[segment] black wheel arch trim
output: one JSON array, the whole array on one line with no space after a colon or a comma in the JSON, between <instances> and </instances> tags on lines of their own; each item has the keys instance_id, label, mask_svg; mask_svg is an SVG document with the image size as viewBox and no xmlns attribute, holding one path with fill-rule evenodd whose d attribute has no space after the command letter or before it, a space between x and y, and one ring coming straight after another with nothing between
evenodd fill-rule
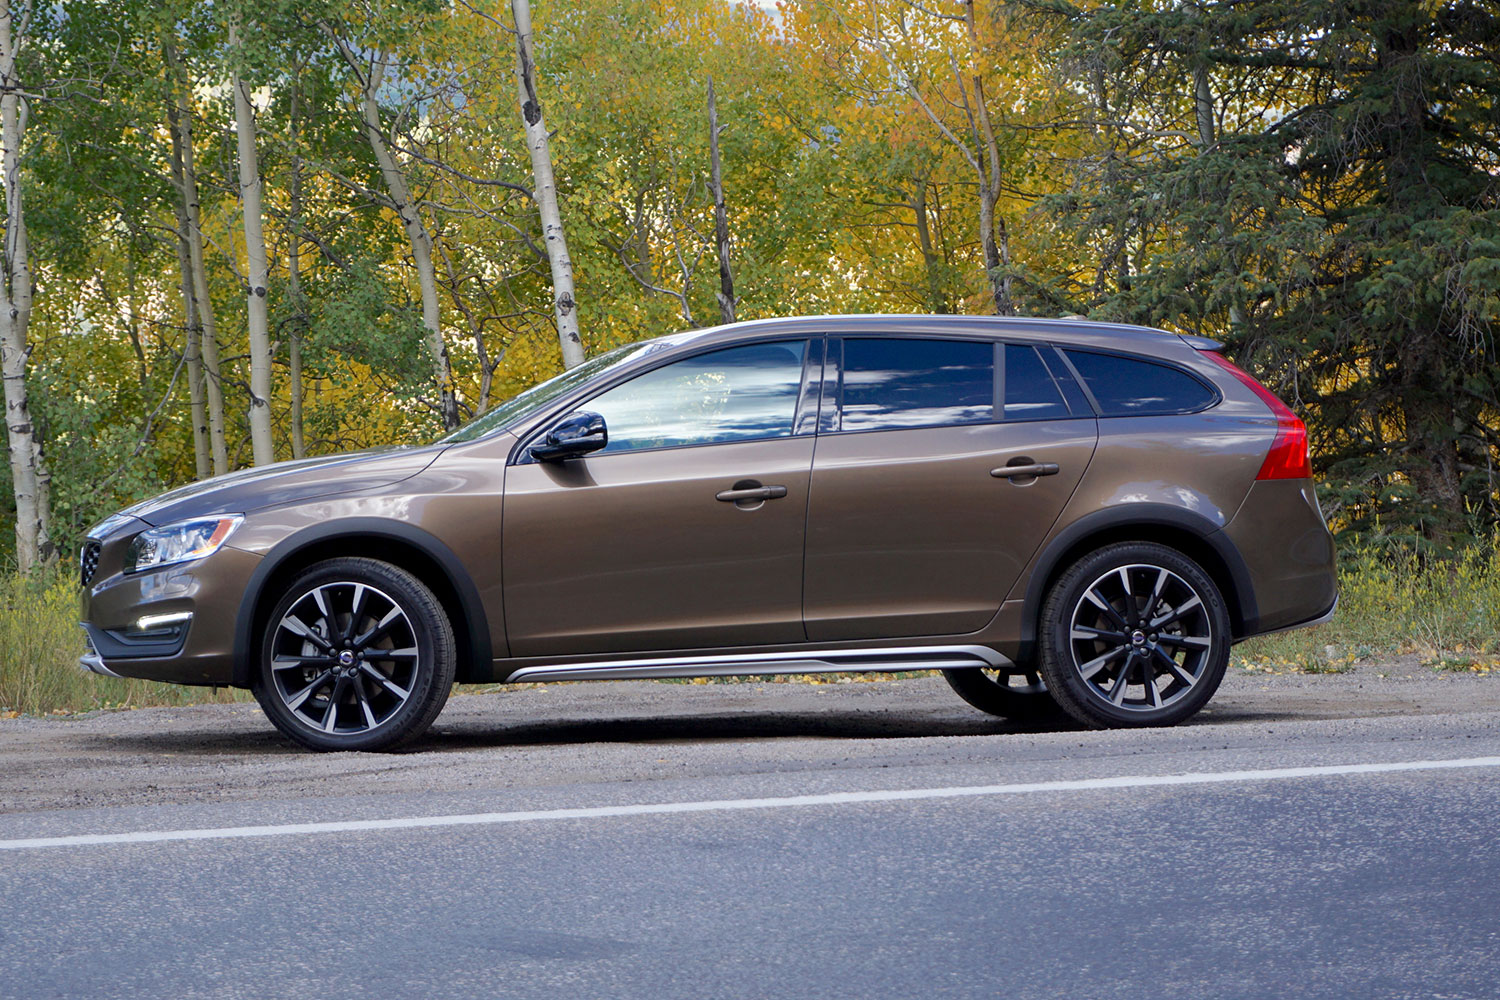
<instances>
[{"instance_id":1,"label":"black wheel arch trim","mask_svg":"<svg viewBox=\"0 0 1500 1000\"><path fill-rule=\"evenodd\" d=\"M1068 553L1092 536L1118 533L1129 528L1170 528L1190 534L1213 552L1221 562L1234 592L1223 595L1231 606L1231 619L1238 619L1237 639L1256 634L1259 627L1259 613L1250 572L1238 549L1218 525L1202 514L1167 504L1143 502L1113 507L1091 513L1072 523L1049 542L1037 558L1024 597L1021 627L1021 660L1028 660L1035 651L1037 621L1048 583L1055 577ZM1212 567L1203 567L1212 576Z\"/></svg>"},{"instance_id":2,"label":"black wheel arch trim","mask_svg":"<svg viewBox=\"0 0 1500 1000\"><path fill-rule=\"evenodd\" d=\"M487 677L492 670L493 652L487 618L477 589L455 553L431 533L407 523L372 517L356 517L340 519L306 528L281 541L264 556L248 581L236 618L234 637L233 686L248 688L255 674L251 656L255 612L266 584L287 562L310 547L331 541L382 538L402 542L419 550L440 568L458 599L464 616L463 633L468 645L470 663L459 663L459 680L470 676Z\"/></svg>"}]
</instances>

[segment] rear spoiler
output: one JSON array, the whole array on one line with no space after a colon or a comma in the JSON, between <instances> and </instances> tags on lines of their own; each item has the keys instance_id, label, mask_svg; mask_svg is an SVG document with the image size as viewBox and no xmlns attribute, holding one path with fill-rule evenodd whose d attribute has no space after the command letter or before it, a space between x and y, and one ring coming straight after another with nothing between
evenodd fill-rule
<instances>
[{"instance_id":1,"label":"rear spoiler","mask_svg":"<svg viewBox=\"0 0 1500 1000\"><path fill-rule=\"evenodd\" d=\"M1208 338L1191 335L1178 334L1179 338L1189 346L1197 350L1217 353L1222 351L1224 345L1218 341Z\"/></svg>"}]
</instances>

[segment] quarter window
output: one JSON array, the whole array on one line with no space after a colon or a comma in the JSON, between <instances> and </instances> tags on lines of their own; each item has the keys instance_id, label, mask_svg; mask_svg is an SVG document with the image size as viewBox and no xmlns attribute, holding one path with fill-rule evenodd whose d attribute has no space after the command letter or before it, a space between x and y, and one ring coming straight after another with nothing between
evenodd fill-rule
<instances>
[{"instance_id":1,"label":"quarter window","mask_svg":"<svg viewBox=\"0 0 1500 1000\"><path fill-rule=\"evenodd\" d=\"M581 407L602 414L609 438L605 453L656 448L791 436L807 348L806 340L738 346L688 358L642 374L593 398Z\"/></svg>"},{"instance_id":2,"label":"quarter window","mask_svg":"<svg viewBox=\"0 0 1500 1000\"><path fill-rule=\"evenodd\" d=\"M1218 398L1209 386L1181 370L1143 360L1085 351L1064 350L1065 355L1075 368L1098 404L1102 416L1161 415L1199 411L1211 405Z\"/></svg>"},{"instance_id":3,"label":"quarter window","mask_svg":"<svg viewBox=\"0 0 1500 1000\"><path fill-rule=\"evenodd\" d=\"M994 420L994 346L992 342L880 338L843 340L841 429L847 431L967 424Z\"/></svg>"},{"instance_id":4,"label":"quarter window","mask_svg":"<svg viewBox=\"0 0 1500 1000\"><path fill-rule=\"evenodd\" d=\"M1006 345L1004 365L1004 418L1008 421L1067 418L1070 413L1051 374L1033 347L1021 345Z\"/></svg>"}]
</instances>

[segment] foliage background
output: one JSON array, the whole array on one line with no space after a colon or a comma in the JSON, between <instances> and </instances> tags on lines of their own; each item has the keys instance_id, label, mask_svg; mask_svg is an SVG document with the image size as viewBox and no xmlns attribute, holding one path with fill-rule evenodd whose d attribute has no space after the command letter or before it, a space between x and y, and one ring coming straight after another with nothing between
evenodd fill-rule
<instances>
[{"instance_id":1,"label":"foliage background","mask_svg":"<svg viewBox=\"0 0 1500 1000\"><path fill-rule=\"evenodd\" d=\"M1252 2L797 0L537 0L537 56L588 351L717 320L705 95L709 77L717 88L739 317L854 311L993 312L992 287L1004 279L1021 315L1086 315L1215 336L1308 419L1325 508L1344 539L1446 554L1486 536L1497 519L1497 370L1493 329L1500 311L1500 14L1487 2L1256 0ZM505 2L239 0L211 5L79 0L39 7L17 72L29 102L21 165L37 291L28 379L52 477L53 536L67 554L90 524L123 504L194 477L171 171L165 41L177 47L189 78L211 291L220 329L230 466L249 464L244 265L228 72L236 68L253 86L271 255L275 390L271 402L278 457L291 457L287 347L300 337L309 454L420 440L439 430L411 256L358 123L356 85L323 25L393 60L379 97L383 125L434 237L446 339L464 419L561 369L513 81L514 43ZM994 123L1003 264L986 270L969 149L985 153L974 119L976 94ZM294 244L302 261L302 300L288 294L286 266ZM10 542L8 499L0 499L0 559ZM228 50L227 19L239 18L247 44ZM299 204L290 198L292 169L302 172Z\"/></svg>"}]
</instances>

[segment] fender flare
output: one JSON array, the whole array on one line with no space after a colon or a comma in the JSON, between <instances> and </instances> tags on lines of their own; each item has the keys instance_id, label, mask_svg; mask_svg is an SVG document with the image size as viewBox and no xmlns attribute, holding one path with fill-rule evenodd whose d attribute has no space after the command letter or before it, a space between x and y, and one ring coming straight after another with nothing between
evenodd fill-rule
<instances>
[{"instance_id":1,"label":"fender flare","mask_svg":"<svg viewBox=\"0 0 1500 1000\"><path fill-rule=\"evenodd\" d=\"M1253 635L1257 631L1259 619L1258 606L1249 569L1239 551L1220 526L1202 514L1169 504L1139 502L1108 508L1082 517L1057 534L1036 557L1023 600L1021 628L1022 657L1030 657L1035 647L1036 625L1048 582L1068 553L1091 536L1107 533L1118 533L1121 529L1163 527L1184 531L1205 545L1220 561L1233 591L1224 595L1241 620L1241 635Z\"/></svg>"},{"instance_id":2,"label":"fender flare","mask_svg":"<svg viewBox=\"0 0 1500 1000\"><path fill-rule=\"evenodd\" d=\"M401 542L419 550L439 567L459 601L466 625L464 631L470 652L470 664L459 663L459 677L474 673L489 674L493 653L487 618L479 594L463 564L452 550L429 532L404 522L372 517L354 517L340 519L308 527L282 540L263 557L247 583L236 618L234 633L233 686L250 687L254 669L250 654L253 644L254 613L267 582L292 558L314 545L342 539L388 539Z\"/></svg>"}]
</instances>

